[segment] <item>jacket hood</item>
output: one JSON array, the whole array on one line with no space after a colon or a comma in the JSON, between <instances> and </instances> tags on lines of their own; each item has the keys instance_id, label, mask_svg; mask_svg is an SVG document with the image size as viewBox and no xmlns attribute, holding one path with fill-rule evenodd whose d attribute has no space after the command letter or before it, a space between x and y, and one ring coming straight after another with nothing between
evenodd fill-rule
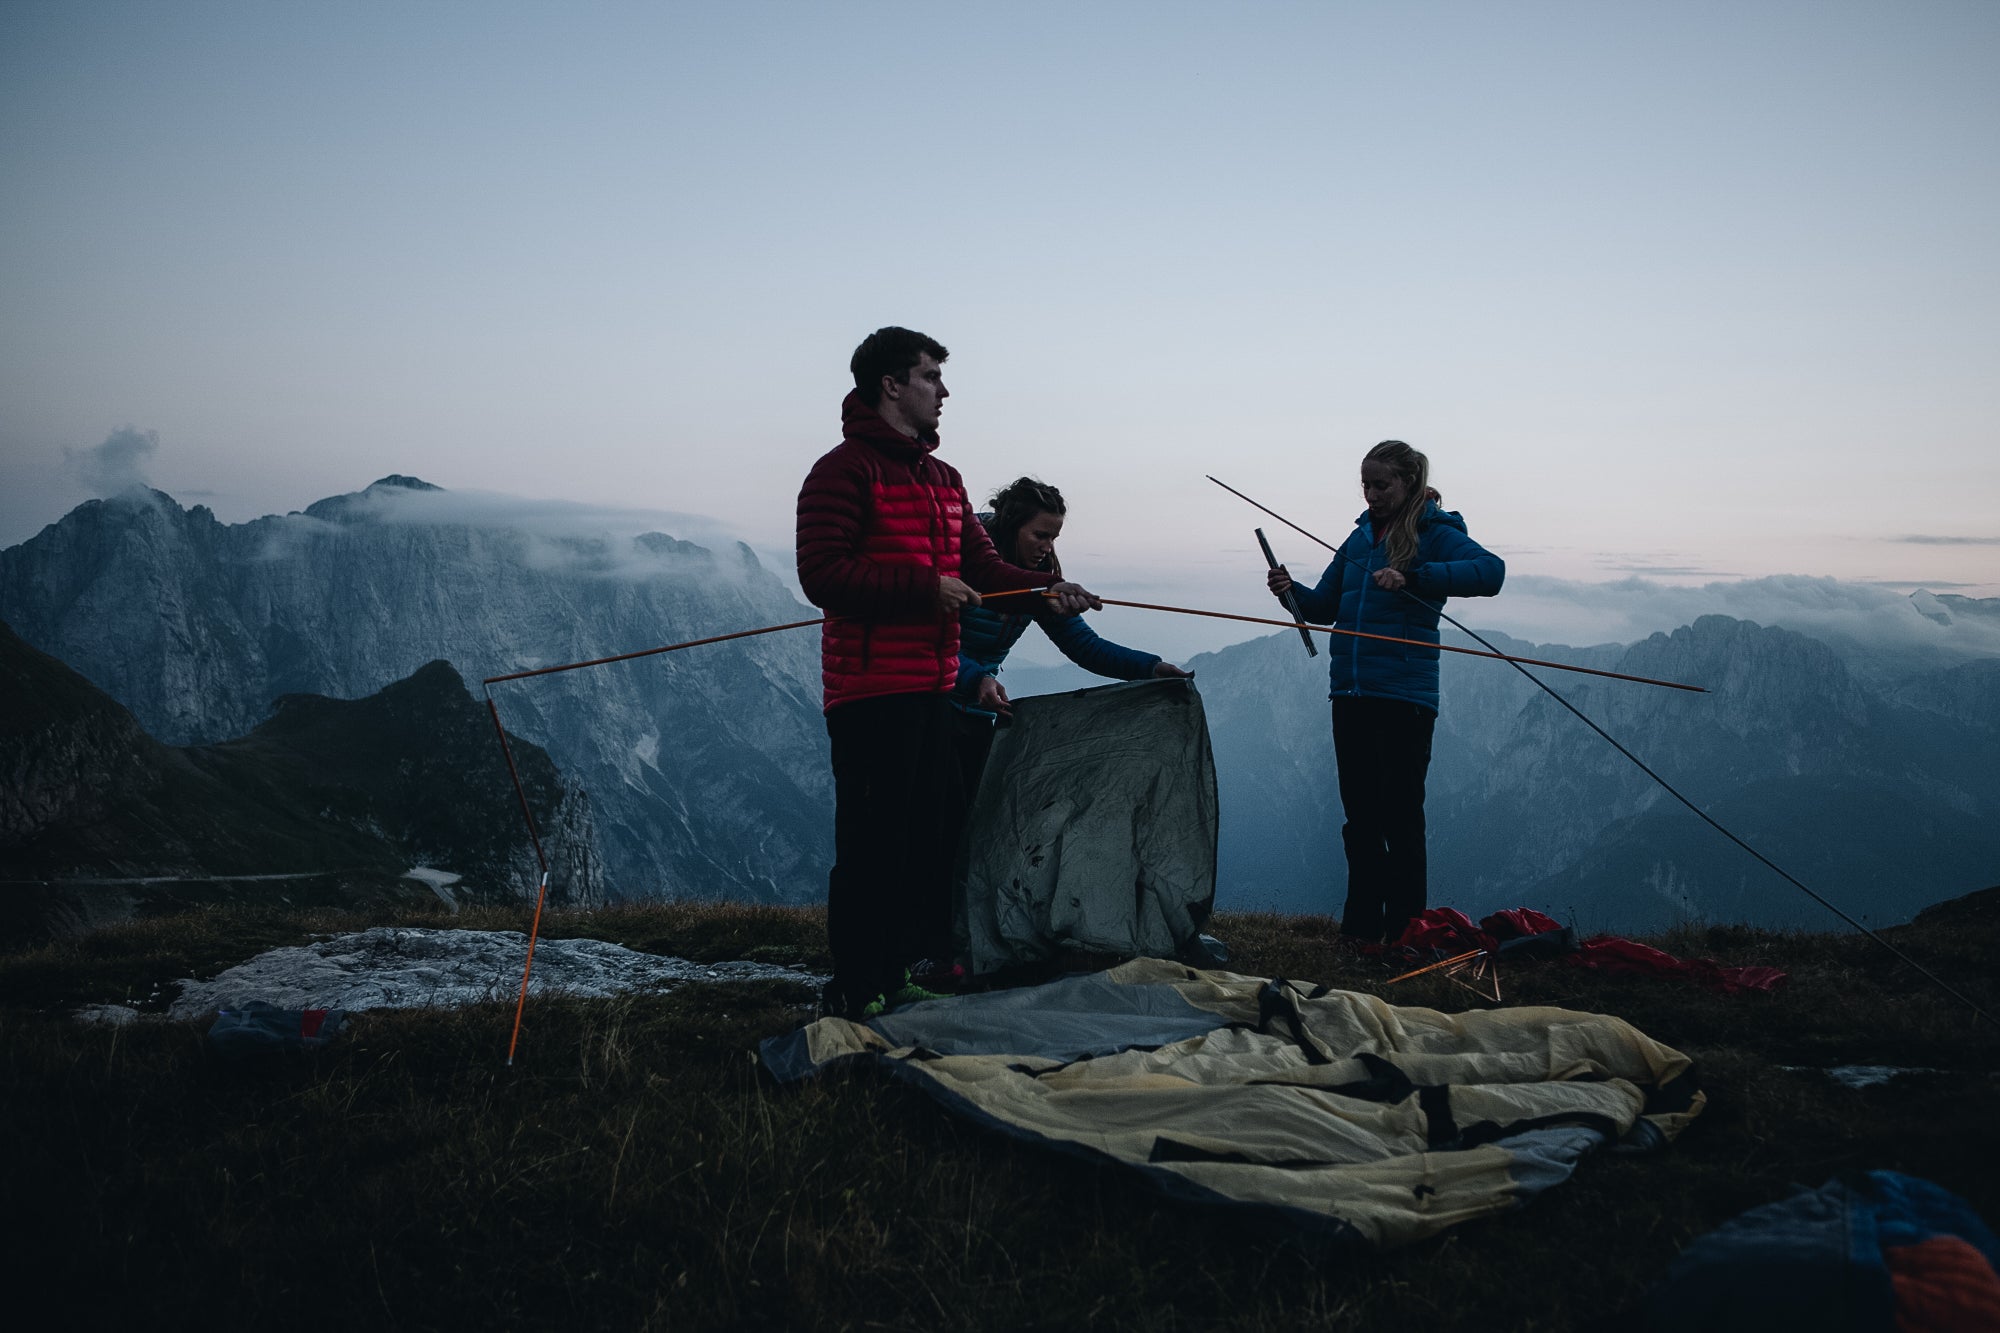
<instances>
[{"instance_id":1,"label":"jacket hood","mask_svg":"<svg viewBox=\"0 0 2000 1333\"><path fill-rule=\"evenodd\" d=\"M1444 510L1438 500L1432 500L1427 503L1424 517L1421 526L1442 525L1455 528L1461 532L1466 532L1466 526L1459 512Z\"/></svg>"},{"instance_id":2,"label":"jacket hood","mask_svg":"<svg viewBox=\"0 0 2000 1333\"><path fill-rule=\"evenodd\" d=\"M1419 525L1420 529L1436 524L1440 524L1458 529L1461 533L1467 531L1465 523L1458 511L1445 511L1437 500L1433 499L1426 502L1424 513ZM1365 508L1355 519L1355 526L1367 525L1370 521L1370 514Z\"/></svg>"},{"instance_id":3,"label":"jacket hood","mask_svg":"<svg viewBox=\"0 0 2000 1333\"><path fill-rule=\"evenodd\" d=\"M935 431L927 431L920 439L913 439L888 424L875 409L863 402L857 390L851 390L842 402L843 439L868 443L898 458L916 459L933 452L939 447L939 438Z\"/></svg>"}]
</instances>

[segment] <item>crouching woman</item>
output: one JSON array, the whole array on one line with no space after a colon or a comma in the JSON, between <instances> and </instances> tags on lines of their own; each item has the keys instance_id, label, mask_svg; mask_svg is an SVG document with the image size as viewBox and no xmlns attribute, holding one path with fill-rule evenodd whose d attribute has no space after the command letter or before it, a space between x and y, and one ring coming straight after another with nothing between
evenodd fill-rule
<instances>
[{"instance_id":1,"label":"crouching woman","mask_svg":"<svg viewBox=\"0 0 2000 1333\"><path fill-rule=\"evenodd\" d=\"M994 739L996 720L1011 713L1011 700L997 678L1005 660L1030 623L1036 623L1065 656L1088 672L1118 680L1188 677L1194 674L1153 654L1124 647L1097 636L1081 615L1057 616L1037 597L994 596L960 611L960 660L952 703L957 713L957 745L968 800L976 790ZM991 496L990 511L979 515L1001 557L1060 581L1064 576L1054 547L1066 520L1066 502L1054 486L1023 476Z\"/></svg>"}]
</instances>

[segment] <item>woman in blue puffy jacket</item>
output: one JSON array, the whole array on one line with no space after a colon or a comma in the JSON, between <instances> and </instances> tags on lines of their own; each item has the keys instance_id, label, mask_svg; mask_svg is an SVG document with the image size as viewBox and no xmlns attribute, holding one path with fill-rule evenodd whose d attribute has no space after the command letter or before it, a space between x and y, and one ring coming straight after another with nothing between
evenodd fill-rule
<instances>
[{"instance_id":1,"label":"woman in blue puffy jacket","mask_svg":"<svg viewBox=\"0 0 2000 1333\"><path fill-rule=\"evenodd\" d=\"M958 743L968 800L975 790L991 746L997 718L1009 714L1012 704L997 678L1006 657L1030 623L1038 624L1063 654L1086 671L1118 680L1189 676L1193 674L1155 655L1126 648L1100 638L1079 615L1056 615L1036 598L999 598L986 605L968 605L960 611L960 659L952 703L958 714ZM1003 559L1062 578L1054 545L1062 530L1067 507L1057 488L1024 476L991 496L992 512L979 515Z\"/></svg>"},{"instance_id":2,"label":"woman in blue puffy jacket","mask_svg":"<svg viewBox=\"0 0 2000 1333\"><path fill-rule=\"evenodd\" d=\"M1388 440L1369 450L1360 467L1366 509L1315 588L1294 584L1283 565L1269 572L1268 587L1280 597L1291 592L1305 621L1422 644L1335 635L1329 646L1333 735L1345 823L1342 833L1348 868L1348 894L1340 925L1343 936L1393 942L1427 903L1424 794L1438 704L1439 612L1446 597L1497 595L1504 579L1504 562L1471 539L1459 514L1444 510L1428 484L1428 458L1403 442Z\"/></svg>"}]
</instances>

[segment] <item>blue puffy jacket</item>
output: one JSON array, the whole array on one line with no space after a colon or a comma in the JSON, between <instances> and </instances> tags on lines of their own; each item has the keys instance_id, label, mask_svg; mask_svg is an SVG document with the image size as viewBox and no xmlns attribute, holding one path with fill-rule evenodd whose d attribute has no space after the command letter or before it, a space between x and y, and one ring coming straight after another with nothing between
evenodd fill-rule
<instances>
[{"instance_id":1,"label":"blue puffy jacket","mask_svg":"<svg viewBox=\"0 0 2000 1333\"><path fill-rule=\"evenodd\" d=\"M1294 583L1300 613L1307 622L1437 644L1440 606L1449 596L1493 596L1500 591L1505 575L1505 563L1468 536L1461 516L1429 501L1420 525L1417 556L1405 573L1410 594L1378 588L1371 575L1388 564L1387 546L1377 543L1374 529L1365 510L1315 588ZM1335 635L1329 647L1331 694L1381 697L1410 701L1435 711L1438 706L1438 649Z\"/></svg>"},{"instance_id":2,"label":"blue puffy jacket","mask_svg":"<svg viewBox=\"0 0 2000 1333\"><path fill-rule=\"evenodd\" d=\"M1067 658L1089 672L1116 679L1133 680L1148 678L1161 657L1140 652L1104 640L1091 629L1080 614L1065 616L1043 611L1033 613L996 611L983 606L967 606L960 611L960 653L957 684L951 695L953 705L965 712L991 717L992 713L974 706L981 679L999 672L1004 659L1030 623L1037 623Z\"/></svg>"}]
</instances>

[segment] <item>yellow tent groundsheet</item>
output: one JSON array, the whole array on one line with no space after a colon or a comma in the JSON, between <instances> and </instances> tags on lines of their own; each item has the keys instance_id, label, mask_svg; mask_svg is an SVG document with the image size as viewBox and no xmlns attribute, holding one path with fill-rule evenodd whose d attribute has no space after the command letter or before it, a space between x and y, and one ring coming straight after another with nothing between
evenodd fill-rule
<instances>
[{"instance_id":1,"label":"yellow tent groundsheet","mask_svg":"<svg viewBox=\"0 0 2000 1333\"><path fill-rule=\"evenodd\" d=\"M1367 995L1141 958L1110 970L1031 987L916 1004L862 1024L830 1017L763 1044L763 1063L779 1081L799 1080L844 1060L872 1060L979 1122L1046 1146L1123 1163L1177 1196L1277 1210L1343 1238L1387 1248L1409 1243L1463 1221L1508 1210L1569 1177L1580 1157L1606 1144L1649 1150L1663 1149L1704 1107L1688 1058L1613 1017L1547 1007L1455 1014L1393 1005Z\"/></svg>"}]
</instances>

